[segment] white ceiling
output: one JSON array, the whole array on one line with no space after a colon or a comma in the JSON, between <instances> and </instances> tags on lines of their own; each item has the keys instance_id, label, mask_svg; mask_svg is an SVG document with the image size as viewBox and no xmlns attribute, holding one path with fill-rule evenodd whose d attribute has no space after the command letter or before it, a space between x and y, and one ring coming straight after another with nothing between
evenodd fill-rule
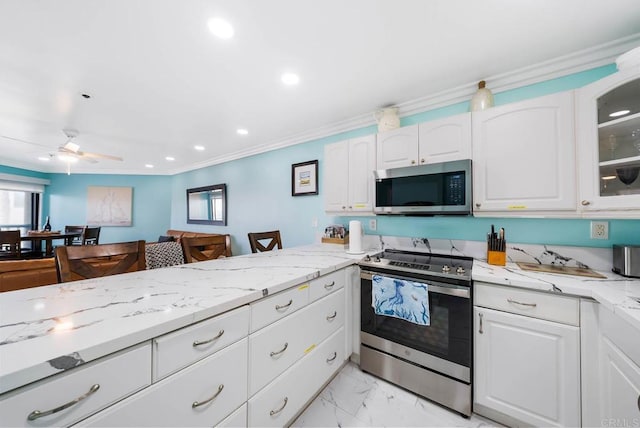
<instances>
[{"instance_id":1,"label":"white ceiling","mask_svg":"<svg viewBox=\"0 0 640 428\"><path fill-rule=\"evenodd\" d=\"M48 172L64 172L67 166L59 161L42 162L36 159L54 152L67 140L61 129L76 128L80 134L74 141L85 151L122 156L125 162L106 160L93 164L81 161L70 168L76 173L172 174L300 141L317 130L316 135L360 117L360 124L374 124L372 112L385 105L406 103L454 88L470 87L478 81L503 74L622 39L640 42L640 2L636 0L239 0L216 1L194 0L1 0L0 9L0 164ZM206 27L209 17L223 17L235 27L235 36L229 40L216 39ZM285 87L279 80L284 71L296 71L302 81L295 87ZM249 136L237 136L236 128L248 128ZM203 153L192 149L197 143L207 148ZM165 161L165 156L175 156L174 162Z\"/></svg>"}]
</instances>

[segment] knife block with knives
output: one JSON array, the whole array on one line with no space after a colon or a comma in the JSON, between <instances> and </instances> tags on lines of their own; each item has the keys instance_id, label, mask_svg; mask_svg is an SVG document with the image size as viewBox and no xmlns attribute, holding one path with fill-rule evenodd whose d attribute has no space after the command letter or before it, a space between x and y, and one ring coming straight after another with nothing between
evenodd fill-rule
<instances>
[{"instance_id":1,"label":"knife block with knives","mask_svg":"<svg viewBox=\"0 0 640 428\"><path fill-rule=\"evenodd\" d=\"M492 265L505 266L506 264L506 244L504 228L501 228L497 234L495 231L494 225L491 225L491 232L487 234L487 262Z\"/></svg>"}]
</instances>

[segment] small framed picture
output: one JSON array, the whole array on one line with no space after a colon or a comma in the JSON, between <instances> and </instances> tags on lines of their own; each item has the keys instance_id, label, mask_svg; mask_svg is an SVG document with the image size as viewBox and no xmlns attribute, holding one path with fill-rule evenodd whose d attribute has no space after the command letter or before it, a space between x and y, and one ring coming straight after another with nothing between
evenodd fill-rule
<instances>
[{"instance_id":1,"label":"small framed picture","mask_svg":"<svg viewBox=\"0 0 640 428\"><path fill-rule=\"evenodd\" d=\"M318 160L314 160L306 162L294 164L292 166L292 196L314 195L318 195Z\"/></svg>"}]
</instances>

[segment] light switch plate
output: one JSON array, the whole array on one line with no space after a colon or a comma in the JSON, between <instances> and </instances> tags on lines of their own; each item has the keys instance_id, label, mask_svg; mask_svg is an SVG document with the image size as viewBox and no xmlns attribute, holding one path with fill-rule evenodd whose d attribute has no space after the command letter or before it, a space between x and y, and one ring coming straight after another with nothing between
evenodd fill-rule
<instances>
[{"instance_id":1,"label":"light switch plate","mask_svg":"<svg viewBox=\"0 0 640 428\"><path fill-rule=\"evenodd\" d=\"M369 222L369 230L374 231L376 231L377 227L377 220L375 219L370 219Z\"/></svg>"}]
</instances>

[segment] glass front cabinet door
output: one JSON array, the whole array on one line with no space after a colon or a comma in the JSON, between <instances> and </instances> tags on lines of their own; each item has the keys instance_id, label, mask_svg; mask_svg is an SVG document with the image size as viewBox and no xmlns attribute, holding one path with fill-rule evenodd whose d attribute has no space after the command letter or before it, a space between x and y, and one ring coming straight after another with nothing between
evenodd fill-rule
<instances>
[{"instance_id":1,"label":"glass front cabinet door","mask_svg":"<svg viewBox=\"0 0 640 428\"><path fill-rule=\"evenodd\" d=\"M595 216L620 217L637 217L640 212L640 67L635 67L631 70L620 71L582 88L578 92L578 117L577 124L579 167L580 209L586 214L591 213Z\"/></svg>"}]
</instances>

